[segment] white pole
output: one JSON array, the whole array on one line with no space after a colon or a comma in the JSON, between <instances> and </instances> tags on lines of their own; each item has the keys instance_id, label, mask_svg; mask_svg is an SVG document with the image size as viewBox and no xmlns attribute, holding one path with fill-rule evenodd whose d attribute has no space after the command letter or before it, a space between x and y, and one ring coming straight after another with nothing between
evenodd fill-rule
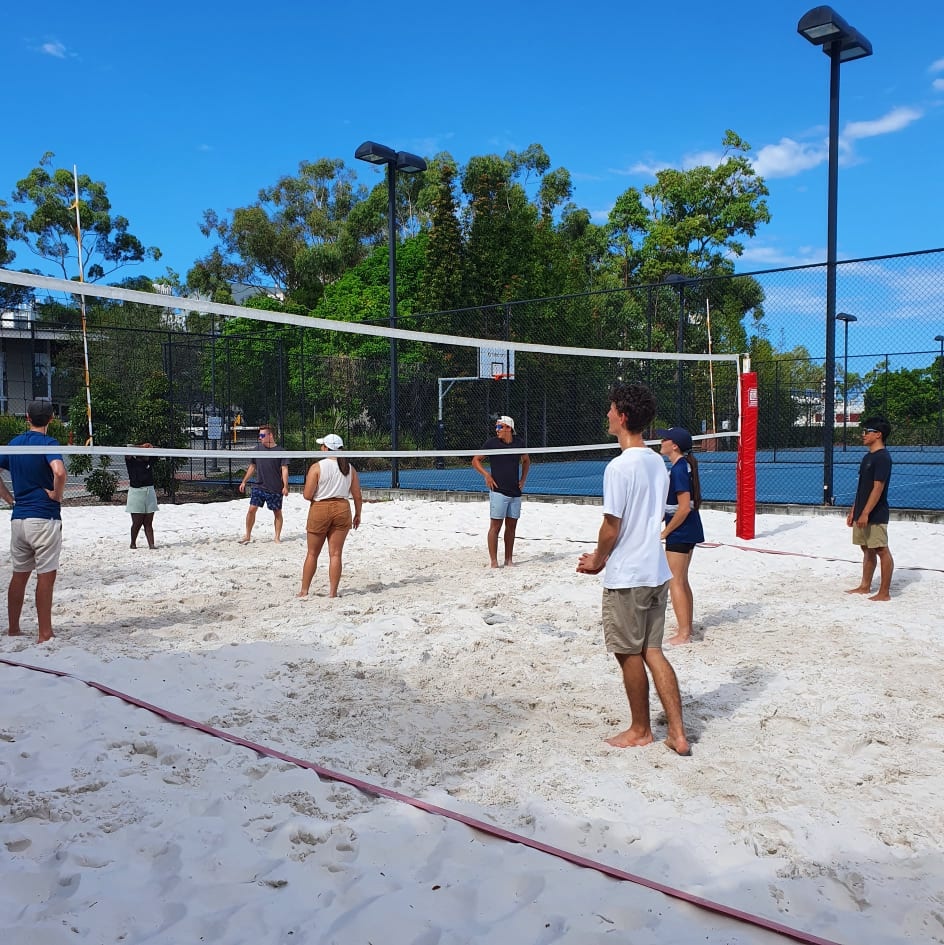
<instances>
[{"instance_id":1,"label":"white pole","mask_svg":"<svg viewBox=\"0 0 944 945\"><path fill-rule=\"evenodd\" d=\"M715 391L713 377L713 364L709 360L709 370L710 392L712 423L711 433L717 433L716 422ZM712 341L710 323L710 303L706 297L706 321L708 344L708 354L712 355Z\"/></svg>"},{"instance_id":2,"label":"white pole","mask_svg":"<svg viewBox=\"0 0 944 945\"><path fill-rule=\"evenodd\" d=\"M84 378L86 394L87 423L89 436L86 442L87 447L94 445L94 441L91 402L89 362L87 338L87 328L85 295L80 293L81 324L83 341L84 365ZM84 285L84 265L82 253L82 245L77 168L74 164L74 203L72 209L75 209L76 223L77 255L79 270L79 283Z\"/></svg>"}]
</instances>

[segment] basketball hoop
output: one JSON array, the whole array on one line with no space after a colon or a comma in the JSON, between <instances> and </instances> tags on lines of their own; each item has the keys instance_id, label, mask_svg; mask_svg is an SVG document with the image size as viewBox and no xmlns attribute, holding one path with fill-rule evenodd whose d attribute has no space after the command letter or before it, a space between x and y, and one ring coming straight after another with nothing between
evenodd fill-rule
<instances>
[{"instance_id":1,"label":"basketball hoop","mask_svg":"<svg viewBox=\"0 0 944 945\"><path fill-rule=\"evenodd\" d=\"M509 380L514 380L514 375L507 373L494 373L492 376L494 381Z\"/></svg>"}]
</instances>

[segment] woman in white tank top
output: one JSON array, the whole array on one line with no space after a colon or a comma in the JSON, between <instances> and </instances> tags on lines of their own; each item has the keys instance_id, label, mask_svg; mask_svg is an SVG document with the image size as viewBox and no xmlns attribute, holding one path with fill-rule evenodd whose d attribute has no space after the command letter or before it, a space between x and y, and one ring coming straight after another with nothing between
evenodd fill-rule
<instances>
[{"instance_id":1,"label":"woman in white tank top","mask_svg":"<svg viewBox=\"0 0 944 945\"><path fill-rule=\"evenodd\" d=\"M307 549L298 598L308 596L321 550L327 540L329 555L329 597L336 597L342 572L342 551L348 532L359 527L361 516L362 496L357 472L345 457L326 457L311 465L306 476L302 495L311 503L306 525ZM343 439L335 433L316 440L324 453L343 449ZM349 497L354 499L354 513L352 517Z\"/></svg>"}]
</instances>

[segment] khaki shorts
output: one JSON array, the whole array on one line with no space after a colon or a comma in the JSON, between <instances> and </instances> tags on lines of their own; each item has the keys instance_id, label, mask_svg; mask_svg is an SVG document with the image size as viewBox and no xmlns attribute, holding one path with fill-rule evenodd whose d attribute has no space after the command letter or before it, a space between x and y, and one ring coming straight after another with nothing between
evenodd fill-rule
<instances>
[{"instance_id":1,"label":"khaki shorts","mask_svg":"<svg viewBox=\"0 0 944 945\"><path fill-rule=\"evenodd\" d=\"M306 523L306 531L317 536L327 536L339 530L348 531L352 528L352 516L350 504L347 499L336 498L311 502Z\"/></svg>"},{"instance_id":2,"label":"khaki shorts","mask_svg":"<svg viewBox=\"0 0 944 945\"><path fill-rule=\"evenodd\" d=\"M602 618L605 644L608 652L624 655L636 655L649 648L661 649L663 641L668 586L668 582L658 587L641 587L621 589L603 589Z\"/></svg>"},{"instance_id":3,"label":"khaki shorts","mask_svg":"<svg viewBox=\"0 0 944 945\"><path fill-rule=\"evenodd\" d=\"M35 571L40 574L58 571L62 540L62 522L58 519L47 519L30 518L11 520L11 539L10 548L12 568L15 573L21 573Z\"/></svg>"},{"instance_id":4,"label":"khaki shorts","mask_svg":"<svg viewBox=\"0 0 944 945\"><path fill-rule=\"evenodd\" d=\"M883 548L888 546L888 536L887 525L883 524L870 524L863 528L857 525L853 525L852 540L853 544L857 545L870 549L876 549Z\"/></svg>"}]
</instances>

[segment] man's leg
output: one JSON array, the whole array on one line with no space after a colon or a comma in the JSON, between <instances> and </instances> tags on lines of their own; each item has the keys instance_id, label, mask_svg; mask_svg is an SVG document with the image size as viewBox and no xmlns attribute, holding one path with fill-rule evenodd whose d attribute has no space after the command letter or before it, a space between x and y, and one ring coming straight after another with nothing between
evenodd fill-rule
<instances>
[{"instance_id":1,"label":"man's leg","mask_svg":"<svg viewBox=\"0 0 944 945\"><path fill-rule=\"evenodd\" d=\"M274 523L275 537L274 539L275 543L280 543L280 539L283 523L283 514L281 509L274 510Z\"/></svg>"},{"instance_id":2,"label":"man's leg","mask_svg":"<svg viewBox=\"0 0 944 945\"><path fill-rule=\"evenodd\" d=\"M846 593L853 593L866 594L870 593L872 581L878 558L878 556L875 549L870 549L862 545L863 559L862 578L859 586L849 589Z\"/></svg>"},{"instance_id":3,"label":"man's leg","mask_svg":"<svg viewBox=\"0 0 944 945\"><path fill-rule=\"evenodd\" d=\"M52 610L53 592L57 571L51 571L37 575L37 584L35 597L38 622L38 637L40 643L45 642L53 637L51 612Z\"/></svg>"},{"instance_id":4,"label":"man's leg","mask_svg":"<svg viewBox=\"0 0 944 945\"><path fill-rule=\"evenodd\" d=\"M25 590L32 571L25 572L13 572L8 588L8 632L11 636L20 634L20 620L25 594Z\"/></svg>"},{"instance_id":5,"label":"man's leg","mask_svg":"<svg viewBox=\"0 0 944 945\"><path fill-rule=\"evenodd\" d=\"M517 518L506 517L504 521L504 561L505 565L513 565L513 551L515 539L517 522Z\"/></svg>"},{"instance_id":6,"label":"man's leg","mask_svg":"<svg viewBox=\"0 0 944 945\"><path fill-rule=\"evenodd\" d=\"M612 746L622 748L643 746L653 742L649 705L649 683L642 654L615 654L615 656L621 668L624 685L630 708L631 724L629 728L605 741Z\"/></svg>"},{"instance_id":7,"label":"man's leg","mask_svg":"<svg viewBox=\"0 0 944 945\"><path fill-rule=\"evenodd\" d=\"M874 601L886 601L890 600L890 587L894 566L894 561L889 548L887 546L873 550L880 563L880 586L878 592L869 598Z\"/></svg>"},{"instance_id":8,"label":"man's leg","mask_svg":"<svg viewBox=\"0 0 944 945\"><path fill-rule=\"evenodd\" d=\"M489 531L488 532L487 541L490 563L491 568L499 568L497 553L498 553L498 537L503 523L503 519L490 519Z\"/></svg>"},{"instance_id":9,"label":"man's leg","mask_svg":"<svg viewBox=\"0 0 944 945\"><path fill-rule=\"evenodd\" d=\"M251 533L254 525L258 507L251 504L247 512L245 526L245 533L243 538L240 543L248 543L251 539Z\"/></svg>"},{"instance_id":10,"label":"man's leg","mask_svg":"<svg viewBox=\"0 0 944 945\"><path fill-rule=\"evenodd\" d=\"M684 727L681 700L677 677L673 668L660 649L649 648L643 651L642 657L652 676L653 681L666 715L668 734L664 744L681 755L687 755L691 753Z\"/></svg>"}]
</instances>

